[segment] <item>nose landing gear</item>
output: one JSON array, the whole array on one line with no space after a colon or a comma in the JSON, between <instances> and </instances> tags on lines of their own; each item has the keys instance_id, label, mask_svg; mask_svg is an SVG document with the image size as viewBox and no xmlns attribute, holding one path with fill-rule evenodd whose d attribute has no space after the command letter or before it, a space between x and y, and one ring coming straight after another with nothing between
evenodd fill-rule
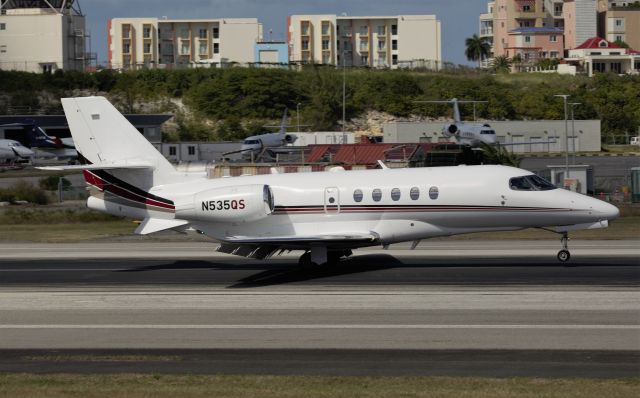
<instances>
[{"instance_id":1,"label":"nose landing gear","mask_svg":"<svg viewBox=\"0 0 640 398\"><path fill-rule=\"evenodd\" d=\"M566 262L571 258L570 253L568 249L568 240L569 242L568 233L563 231L562 238L560 239L563 249L558 252L557 257L560 262Z\"/></svg>"}]
</instances>

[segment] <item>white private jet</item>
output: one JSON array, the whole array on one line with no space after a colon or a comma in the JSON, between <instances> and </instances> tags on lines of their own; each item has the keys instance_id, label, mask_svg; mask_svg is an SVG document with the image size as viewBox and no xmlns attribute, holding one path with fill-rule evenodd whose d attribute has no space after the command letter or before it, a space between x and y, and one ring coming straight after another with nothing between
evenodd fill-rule
<instances>
[{"instance_id":1,"label":"white private jet","mask_svg":"<svg viewBox=\"0 0 640 398\"><path fill-rule=\"evenodd\" d=\"M287 133L287 108L285 108L281 124L277 133L269 133L251 136L246 138L243 142L241 148L238 152L242 152L242 157L247 160L255 160L265 149L281 147L287 144L292 144L299 138L294 134ZM277 127L275 126L263 126L266 127Z\"/></svg>"},{"instance_id":2,"label":"white private jet","mask_svg":"<svg viewBox=\"0 0 640 398\"><path fill-rule=\"evenodd\" d=\"M24 146L19 142L14 140L6 139L0 139L0 161L11 161L13 162L21 160L27 160L34 156L34 152L30 149Z\"/></svg>"},{"instance_id":3,"label":"white private jet","mask_svg":"<svg viewBox=\"0 0 640 398\"><path fill-rule=\"evenodd\" d=\"M608 227L609 221L618 217L619 209L603 201L558 188L528 171L504 166L475 166L347 171L337 168L326 172L261 175L219 179L208 179L178 172L104 97L62 98L62 103L80 158L84 165L45 168L50 169L82 169L91 192L87 207L116 215L131 217L143 220L135 232L142 235L170 229L181 231L192 229L205 234L221 244L217 251L261 259L286 250L300 250L304 252L299 261L301 265L334 263L351 254L351 249L411 241L414 249L421 239L482 231L518 230L525 228L546 228L562 234L563 249L557 254L560 261L567 261L570 256L567 246L568 231Z\"/></svg>"},{"instance_id":4,"label":"white private jet","mask_svg":"<svg viewBox=\"0 0 640 398\"><path fill-rule=\"evenodd\" d=\"M460 114L459 103L484 103L488 101L464 101L455 98L445 101L414 101L417 103L428 103L453 104L453 113L454 123L450 123L445 125L442 130L442 135L447 138L455 138L460 145L468 145L474 147L484 144L491 145L495 145L497 141L495 130L487 123L478 123L462 122Z\"/></svg>"}]
</instances>

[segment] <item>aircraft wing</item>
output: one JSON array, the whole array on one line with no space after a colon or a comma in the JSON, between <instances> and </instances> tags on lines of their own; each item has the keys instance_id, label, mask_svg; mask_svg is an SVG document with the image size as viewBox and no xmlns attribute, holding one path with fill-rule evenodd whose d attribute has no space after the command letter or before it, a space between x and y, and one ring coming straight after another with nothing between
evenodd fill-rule
<instances>
[{"instance_id":1,"label":"aircraft wing","mask_svg":"<svg viewBox=\"0 0 640 398\"><path fill-rule=\"evenodd\" d=\"M360 242L376 242L379 238L377 234L373 232L363 234L359 233L332 234L330 235L296 236L262 237L255 237L239 236L227 238L224 242L239 244L272 244L277 245L290 244L301 245L317 243L329 243L333 242L338 243L347 242L351 243Z\"/></svg>"},{"instance_id":2,"label":"aircraft wing","mask_svg":"<svg viewBox=\"0 0 640 398\"><path fill-rule=\"evenodd\" d=\"M353 248L374 245L379 241L379 236L374 232L368 233L352 233L306 236L253 237L239 236L227 238L216 251L224 253L238 255L250 258L263 259L270 257L276 253L294 249L309 249L312 245L320 243L325 246L337 248Z\"/></svg>"}]
</instances>

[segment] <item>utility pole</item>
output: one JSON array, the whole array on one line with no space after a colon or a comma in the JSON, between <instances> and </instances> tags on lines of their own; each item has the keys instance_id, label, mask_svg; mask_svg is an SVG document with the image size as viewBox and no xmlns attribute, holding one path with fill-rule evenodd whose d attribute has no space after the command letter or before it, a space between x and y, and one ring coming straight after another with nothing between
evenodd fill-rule
<instances>
[{"instance_id":1,"label":"utility pole","mask_svg":"<svg viewBox=\"0 0 640 398\"><path fill-rule=\"evenodd\" d=\"M342 62L343 76L342 99L342 143L346 145L346 134L345 130L346 118L346 77L345 52L343 49L342 54Z\"/></svg>"},{"instance_id":2,"label":"utility pole","mask_svg":"<svg viewBox=\"0 0 640 398\"><path fill-rule=\"evenodd\" d=\"M563 98L564 106L565 133L565 179L569 177L569 162L568 139L568 106L567 99L570 95L563 94L559 95L555 95L555 97L559 97Z\"/></svg>"},{"instance_id":3,"label":"utility pole","mask_svg":"<svg viewBox=\"0 0 640 398\"><path fill-rule=\"evenodd\" d=\"M575 127L575 108L577 105L581 105L581 103L574 102L568 103L571 107L572 130L572 164L575 165L576 157L576 147L575 142L576 138Z\"/></svg>"}]
</instances>

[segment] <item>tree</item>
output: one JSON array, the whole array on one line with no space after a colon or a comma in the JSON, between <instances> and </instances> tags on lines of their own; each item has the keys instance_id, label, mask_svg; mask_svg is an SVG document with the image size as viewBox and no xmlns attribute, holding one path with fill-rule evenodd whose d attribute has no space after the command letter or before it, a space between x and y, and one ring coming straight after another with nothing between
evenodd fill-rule
<instances>
[{"instance_id":1,"label":"tree","mask_svg":"<svg viewBox=\"0 0 640 398\"><path fill-rule=\"evenodd\" d=\"M479 37L476 33L471 37L466 39L465 42L466 47L465 54L468 60L473 61L478 61L478 66L481 67L481 62L489 56L491 50L491 46L487 37Z\"/></svg>"},{"instance_id":2,"label":"tree","mask_svg":"<svg viewBox=\"0 0 640 398\"><path fill-rule=\"evenodd\" d=\"M509 73L511 69L512 61L507 57L503 55L494 58L491 63L491 69L496 73Z\"/></svg>"}]
</instances>

